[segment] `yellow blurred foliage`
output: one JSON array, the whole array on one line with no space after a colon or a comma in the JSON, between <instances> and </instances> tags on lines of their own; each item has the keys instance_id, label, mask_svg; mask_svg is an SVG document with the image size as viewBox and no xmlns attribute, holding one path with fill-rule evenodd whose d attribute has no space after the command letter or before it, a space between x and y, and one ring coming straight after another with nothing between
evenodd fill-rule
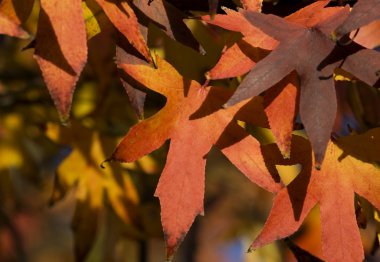
<instances>
[{"instance_id":1,"label":"yellow blurred foliage","mask_svg":"<svg viewBox=\"0 0 380 262\"><path fill-rule=\"evenodd\" d=\"M97 131L93 131L84 127L77 122L73 122L70 127L63 127L53 124L49 124L47 130L47 136L57 143L70 144L72 148L72 152L60 165L57 171L56 184L52 198L53 202L63 197L65 193L73 187L77 187L76 194L78 201L89 204L90 208L95 209L99 209L103 207L104 203L104 198L108 200L114 210L125 223L132 223L132 219L129 210L139 203L139 197L131 178L127 171L116 164L108 166L104 170L99 165L108 157L106 150L113 147L116 143L115 139L102 136Z\"/></svg>"}]
</instances>

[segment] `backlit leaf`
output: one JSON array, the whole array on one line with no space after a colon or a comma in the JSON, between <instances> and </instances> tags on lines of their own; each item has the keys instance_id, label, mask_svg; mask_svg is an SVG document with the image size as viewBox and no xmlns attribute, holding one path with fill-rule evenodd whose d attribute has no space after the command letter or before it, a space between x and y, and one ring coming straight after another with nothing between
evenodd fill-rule
<instances>
[{"instance_id":1,"label":"backlit leaf","mask_svg":"<svg viewBox=\"0 0 380 262\"><path fill-rule=\"evenodd\" d=\"M162 224L165 235L169 258L173 255L178 245L183 239L197 215L203 214L204 174L207 155L213 145L219 148L235 166L254 182L270 191L277 191L281 186L269 175L260 152L260 145L255 139L247 134L242 127L232 120L235 113L242 115L242 118L247 117L247 112L256 113L252 120L261 125L265 125L265 119L260 111L260 100L255 99L248 103L244 102L227 110L221 109L223 102L227 100L231 92L222 88L212 87L202 88L197 82L184 79L171 65L157 57L158 70L145 66L141 66L121 64L120 67L137 82L165 96L167 100L165 107L152 117L140 122L131 129L118 146L111 159L126 162L132 162L162 146L167 139L171 141L166 163L155 194L160 199ZM249 109L241 108L246 103Z\"/></svg>"}]
</instances>

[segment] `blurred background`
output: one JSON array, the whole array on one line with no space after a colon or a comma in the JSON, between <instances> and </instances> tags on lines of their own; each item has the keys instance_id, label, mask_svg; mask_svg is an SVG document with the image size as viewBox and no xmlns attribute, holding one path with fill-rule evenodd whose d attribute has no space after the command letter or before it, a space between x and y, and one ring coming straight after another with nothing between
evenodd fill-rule
<instances>
[{"instance_id":1,"label":"blurred background","mask_svg":"<svg viewBox=\"0 0 380 262\"><path fill-rule=\"evenodd\" d=\"M33 56L33 49L23 50L30 42L0 35L0 261L29 261L33 262L64 261L109 261L152 262L165 261L165 249L161 227L159 203L153 196L156 185L164 165L168 144L150 155L130 164L105 163L103 169L100 164L110 156L121 138L138 119L130 104L114 63L117 33L101 12L96 18L102 22L100 31L89 39L89 61L76 88L70 123L61 123ZM262 228L271 207L272 196L252 183L243 175L217 150L213 149L208 158L206 174L205 216L197 218L174 259L178 262L208 262L297 261L289 246L299 254L303 254L292 243L321 258L319 214L318 206L312 210L302 228L286 243L281 241L247 254L249 245ZM168 60L181 72L202 80L204 73L216 63L222 50L242 36L238 34L225 31L190 20L185 22L201 45L200 52L208 54L199 60L194 59L194 50L171 39L155 26L149 26L148 41L151 50ZM353 92L340 94L351 97L352 105L342 105L341 110L345 112L343 122L362 129L379 126L380 111L373 111L373 104L378 105L379 93L370 87L361 88L360 92L352 87ZM363 243L369 261L380 261L376 231L376 223L370 221L362 231ZM301 1L265 2L264 11L287 15L308 3ZM145 108L145 117L152 115L165 104L164 97L148 92ZM37 3L23 28L35 35L39 8ZM291 176L297 175L299 167L277 167L281 173ZM256 130L256 137L263 141L270 140L270 131ZM238 78L215 82L219 85L235 87L239 82ZM380 36L371 41L362 36L363 43L375 48ZM186 2L171 1L180 9L187 10ZM235 6L234 2L222 1L222 5ZM202 1L197 12L207 9ZM184 54L182 58L178 58L178 53ZM379 24L371 26L379 29Z\"/></svg>"}]
</instances>

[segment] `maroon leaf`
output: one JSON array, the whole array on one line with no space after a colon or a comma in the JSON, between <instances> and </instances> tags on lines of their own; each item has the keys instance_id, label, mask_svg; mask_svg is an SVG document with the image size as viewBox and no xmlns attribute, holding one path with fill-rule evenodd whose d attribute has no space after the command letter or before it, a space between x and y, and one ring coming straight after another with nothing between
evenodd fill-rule
<instances>
[{"instance_id":1,"label":"maroon leaf","mask_svg":"<svg viewBox=\"0 0 380 262\"><path fill-rule=\"evenodd\" d=\"M335 33L338 38L352 31L370 23L373 21L380 19L380 0L359 0L354 6L346 21L336 29Z\"/></svg>"},{"instance_id":2,"label":"maroon leaf","mask_svg":"<svg viewBox=\"0 0 380 262\"><path fill-rule=\"evenodd\" d=\"M301 84L300 93L300 112L301 118L314 149L317 165L322 163L336 115L337 109L333 75L335 68L341 66L372 86L379 77L376 71L380 66L380 53L369 50L359 51L363 48L355 43L343 47L337 45L330 39L329 35L335 27L342 23L348 15L348 8L333 11L335 15L326 16L322 14L317 21L310 26L304 26L288 22L284 19L276 16L247 11L243 13L250 22L280 42L279 46L264 59L260 61L246 77L226 105L230 106L250 97L258 95L272 86L289 74L292 70L296 70L299 75ZM364 65L356 66L357 61L365 61ZM351 54L355 54L344 61L344 59Z\"/></svg>"}]
</instances>

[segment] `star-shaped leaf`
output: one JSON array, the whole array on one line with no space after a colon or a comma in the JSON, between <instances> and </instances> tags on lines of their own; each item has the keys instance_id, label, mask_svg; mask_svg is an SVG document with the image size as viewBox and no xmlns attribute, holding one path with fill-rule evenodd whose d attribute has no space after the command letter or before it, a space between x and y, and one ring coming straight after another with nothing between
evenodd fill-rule
<instances>
[{"instance_id":1,"label":"star-shaped leaf","mask_svg":"<svg viewBox=\"0 0 380 262\"><path fill-rule=\"evenodd\" d=\"M250 97L258 95L278 82L295 69L298 73L301 84L300 91L300 115L313 147L316 158L316 164L320 165L324 157L324 153L327 146L337 110L336 98L333 74L335 69L340 66L368 84L373 86L379 78L377 71L380 65L380 54L375 51L365 49L354 43L348 46L340 46L330 39L329 34L348 16L348 8L336 10L333 15L326 16L323 12L318 19L305 26L289 22L282 18L276 16L247 11L243 13L250 22L280 42L277 48L264 59L260 61L246 77L226 105L230 106Z\"/></svg>"},{"instance_id":2,"label":"star-shaped leaf","mask_svg":"<svg viewBox=\"0 0 380 262\"><path fill-rule=\"evenodd\" d=\"M363 162L350 153L356 151L356 136L347 137L334 143L330 141L327 148L324 164L321 170L317 170L312 167L312 156L309 142L302 137L294 136L290 161L282 161L280 155L277 159L285 164L301 163L302 167L301 173L285 188L274 197L272 209L263 229L250 248L255 249L261 247L275 240L289 236L298 230L311 209L318 203L320 210L320 217L322 228L322 250L326 261L363 261L364 257L363 249L355 214L354 199L355 192L370 201L376 208L380 208L380 169L369 163ZM378 154L380 148L378 143L372 143L380 137L380 129L375 129L370 136L359 140L373 153Z\"/></svg>"},{"instance_id":3,"label":"star-shaped leaf","mask_svg":"<svg viewBox=\"0 0 380 262\"><path fill-rule=\"evenodd\" d=\"M252 69L258 61L262 59L268 54L268 50L272 50L277 47L278 41L267 35L258 28L247 21L241 12L225 9L226 15L217 14L214 20L210 20L208 16L201 17L206 22L229 30L241 32L244 36L243 38L224 52L215 67L208 72L209 79L220 79L244 75ZM303 8L285 18L287 21L307 26L311 26L321 19L321 16L331 16L341 7L334 7L324 8L329 1L324 1L318 1ZM246 8L245 9L253 11L259 11L259 8L253 9Z\"/></svg>"},{"instance_id":4,"label":"star-shaped leaf","mask_svg":"<svg viewBox=\"0 0 380 262\"><path fill-rule=\"evenodd\" d=\"M158 70L147 66L121 64L120 67L137 82L167 97L167 102L163 109L151 117L136 124L128 133L118 146L111 159L119 161L132 162L162 146L165 141L170 139L170 146L165 167L162 174L155 194L160 200L163 229L165 234L169 257L171 256L188 231L196 216L203 213L204 181L206 158L212 146L218 147L236 167L242 171L251 181L272 192L277 191L281 186L269 174L265 166L265 162L260 154L260 144L232 119L234 114L243 119L248 117L248 112L253 112L253 122L262 125L266 124L259 98L237 105L226 110L221 108L222 104L230 97L231 92L222 88L214 87L202 88L199 83L185 79L169 64L157 57ZM241 107L246 104L247 110Z\"/></svg>"},{"instance_id":5,"label":"star-shaped leaf","mask_svg":"<svg viewBox=\"0 0 380 262\"><path fill-rule=\"evenodd\" d=\"M250 71L258 62L269 54L269 50L275 49L278 45L278 41L263 33L260 29L249 23L241 13L226 9L226 15L217 15L215 20L210 20L204 17L207 22L231 30L242 32L245 36L230 48L225 51L222 55L216 66L207 73L209 79L216 79L240 76ZM265 101L272 101L266 104L266 111L268 118L270 127L274 135L276 142L284 156L288 156L290 151L290 146L294 121L296 113L296 104L297 90L296 88L299 84L295 75L291 75L270 89L268 93L264 94ZM342 8L338 7L330 8L324 8L330 1L318 1L284 18L290 22L311 27L316 24L319 20L333 15ZM250 9L253 11L259 11L259 9Z\"/></svg>"}]
</instances>

